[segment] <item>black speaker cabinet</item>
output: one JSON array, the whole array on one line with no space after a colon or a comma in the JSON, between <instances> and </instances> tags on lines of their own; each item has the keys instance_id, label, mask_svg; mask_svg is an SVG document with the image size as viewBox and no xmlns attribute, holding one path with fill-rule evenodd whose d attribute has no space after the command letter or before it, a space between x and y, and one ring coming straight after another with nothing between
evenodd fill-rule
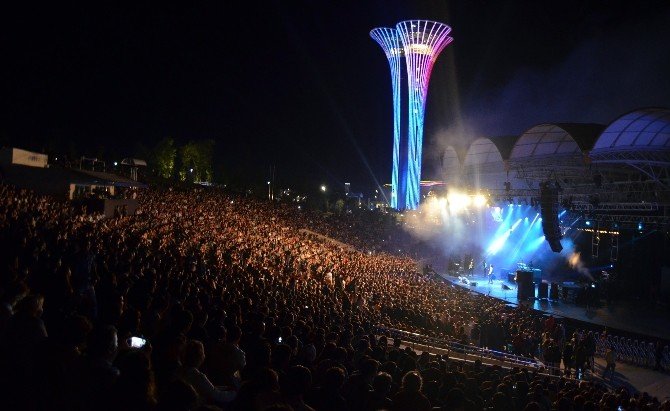
<instances>
[{"instance_id":1,"label":"black speaker cabinet","mask_svg":"<svg viewBox=\"0 0 670 411\"><path fill-rule=\"evenodd\" d=\"M551 300L558 301L559 299L559 287L558 283L551 283L550 293L549 297Z\"/></svg>"},{"instance_id":2,"label":"black speaker cabinet","mask_svg":"<svg viewBox=\"0 0 670 411\"><path fill-rule=\"evenodd\" d=\"M537 298L540 299L548 299L548 289L549 284L545 282L541 282L537 283Z\"/></svg>"},{"instance_id":3,"label":"black speaker cabinet","mask_svg":"<svg viewBox=\"0 0 670 411\"><path fill-rule=\"evenodd\" d=\"M517 270L517 299L522 300L534 298L534 292L533 273L529 271Z\"/></svg>"}]
</instances>

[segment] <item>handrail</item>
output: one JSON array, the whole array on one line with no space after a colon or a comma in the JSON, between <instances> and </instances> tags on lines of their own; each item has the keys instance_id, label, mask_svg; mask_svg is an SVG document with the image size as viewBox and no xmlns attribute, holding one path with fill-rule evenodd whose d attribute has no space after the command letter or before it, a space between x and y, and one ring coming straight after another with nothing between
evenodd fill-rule
<instances>
[{"instance_id":1,"label":"handrail","mask_svg":"<svg viewBox=\"0 0 670 411\"><path fill-rule=\"evenodd\" d=\"M433 337L416 333L378 325L375 328L377 333L389 336L395 338L399 337L402 341L413 342L427 346L429 348L435 348L447 351L450 354L461 354L464 360L468 356L500 362L503 366L514 367L521 367L534 370L552 376L563 376L560 367L550 366L534 358L517 355L507 352L458 343L458 342L437 337Z\"/></svg>"}]
</instances>

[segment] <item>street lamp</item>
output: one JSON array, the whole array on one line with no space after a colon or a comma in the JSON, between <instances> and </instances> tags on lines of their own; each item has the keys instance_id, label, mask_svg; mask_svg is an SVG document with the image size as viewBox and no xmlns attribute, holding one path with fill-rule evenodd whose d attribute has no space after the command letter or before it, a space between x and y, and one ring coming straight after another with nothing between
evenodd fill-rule
<instances>
[{"instance_id":1,"label":"street lamp","mask_svg":"<svg viewBox=\"0 0 670 411\"><path fill-rule=\"evenodd\" d=\"M328 199L326 192L327 188L326 185L321 185L321 187L320 188L323 195L323 202L325 209L325 211L328 211L329 208Z\"/></svg>"}]
</instances>

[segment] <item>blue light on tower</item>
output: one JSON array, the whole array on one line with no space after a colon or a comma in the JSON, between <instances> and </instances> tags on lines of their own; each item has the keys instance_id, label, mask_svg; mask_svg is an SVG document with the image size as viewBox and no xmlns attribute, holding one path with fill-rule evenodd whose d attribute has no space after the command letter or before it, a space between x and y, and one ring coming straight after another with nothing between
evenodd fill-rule
<instances>
[{"instance_id":1,"label":"blue light on tower","mask_svg":"<svg viewBox=\"0 0 670 411\"><path fill-rule=\"evenodd\" d=\"M407 195L407 208L416 209L420 201L420 185L422 158L422 147L425 104L431 72L435 61L443 49L454 40L449 35L451 27L439 22L420 20L401 21L396 25L396 29L402 42L405 53L409 91L408 100L409 105L408 110L409 123L408 138L408 172Z\"/></svg>"},{"instance_id":2,"label":"blue light on tower","mask_svg":"<svg viewBox=\"0 0 670 411\"><path fill-rule=\"evenodd\" d=\"M420 188L424 113L430 75L435 61L441 52L454 39L448 35L452 28L442 23L422 20L400 21L395 28L375 28L369 34L383 48L389 62L392 78L394 117L394 133L391 207L398 209L416 209L420 201ZM403 75L407 75L407 81L403 81Z\"/></svg>"},{"instance_id":3,"label":"blue light on tower","mask_svg":"<svg viewBox=\"0 0 670 411\"><path fill-rule=\"evenodd\" d=\"M392 28L374 28L369 35L382 47L388 60L391 72L393 103L394 134L393 139L393 156L390 207L401 210L406 209L407 175L408 129L407 114L403 109L403 99L407 99L407 82L403 81L404 73L406 72L405 65L404 50L396 29Z\"/></svg>"}]
</instances>

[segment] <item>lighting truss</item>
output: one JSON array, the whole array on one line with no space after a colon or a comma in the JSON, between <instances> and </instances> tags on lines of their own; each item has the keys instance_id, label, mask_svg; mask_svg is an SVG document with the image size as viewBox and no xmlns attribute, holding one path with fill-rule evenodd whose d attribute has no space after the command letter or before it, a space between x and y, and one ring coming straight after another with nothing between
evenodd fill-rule
<instances>
[{"instance_id":1,"label":"lighting truss","mask_svg":"<svg viewBox=\"0 0 670 411\"><path fill-rule=\"evenodd\" d=\"M580 201L576 201L571 204L571 209L574 211L583 211L587 212L600 211L611 211L634 212L650 212L659 210L659 203L602 203L594 204Z\"/></svg>"},{"instance_id":2,"label":"lighting truss","mask_svg":"<svg viewBox=\"0 0 670 411\"><path fill-rule=\"evenodd\" d=\"M620 228L626 228L632 225L636 226L641 223L646 228L652 228L650 227L658 228L666 225L670 223L670 216L621 215L617 214L596 214L588 218L601 223L599 224L610 223L616 223L620 225Z\"/></svg>"},{"instance_id":3,"label":"lighting truss","mask_svg":"<svg viewBox=\"0 0 670 411\"><path fill-rule=\"evenodd\" d=\"M655 165L665 167L670 167L670 152L664 149L652 150L595 150L590 153L590 157L594 163L614 163L637 164Z\"/></svg>"},{"instance_id":4,"label":"lighting truss","mask_svg":"<svg viewBox=\"0 0 670 411\"><path fill-rule=\"evenodd\" d=\"M670 151L660 150L642 150L638 151L618 150L599 151L595 150L591 152L590 156L595 164L621 164L626 165L640 172L664 186L670 186L670 177L669 173L670 165Z\"/></svg>"},{"instance_id":5,"label":"lighting truss","mask_svg":"<svg viewBox=\"0 0 670 411\"><path fill-rule=\"evenodd\" d=\"M374 28L369 35L381 46L388 60L391 72L393 100L393 118L394 122L393 149L393 159L391 185L391 194L390 207L401 210L405 208L406 195L407 165L406 161L401 161L401 153L406 160L407 141L407 128L403 123L402 94L403 96L402 72L404 68L404 50L396 29L392 28Z\"/></svg>"},{"instance_id":6,"label":"lighting truss","mask_svg":"<svg viewBox=\"0 0 670 411\"><path fill-rule=\"evenodd\" d=\"M417 209L420 199L420 187L423 133L425 104L431 72L435 61L443 49L454 40L449 35L451 27L442 23L423 20L410 20L400 22L395 26L404 49L406 61L409 93L408 100L409 104L408 119L409 123L408 142L408 174L406 207L410 209Z\"/></svg>"}]
</instances>

